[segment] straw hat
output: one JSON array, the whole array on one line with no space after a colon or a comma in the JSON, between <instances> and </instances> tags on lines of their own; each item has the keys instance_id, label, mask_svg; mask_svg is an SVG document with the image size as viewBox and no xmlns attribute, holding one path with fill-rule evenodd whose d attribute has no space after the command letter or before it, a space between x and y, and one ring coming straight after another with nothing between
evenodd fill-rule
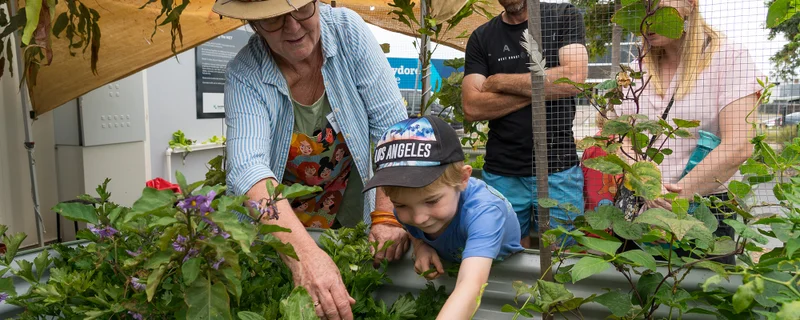
<instances>
[{"instance_id":1,"label":"straw hat","mask_svg":"<svg viewBox=\"0 0 800 320\"><path fill-rule=\"evenodd\" d=\"M313 0L217 0L212 9L215 13L231 18L247 20L258 20L270 18L291 12L311 2Z\"/></svg>"},{"instance_id":2,"label":"straw hat","mask_svg":"<svg viewBox=\"0 0 800 320\"><path fill-rule=\"evenodd\" d=\"M430 0L432 13L431 16L436 19L436 21L440 23L445 21L456 15L466 4L468 2L465 0Z\"/></svg>"}]
</instances>

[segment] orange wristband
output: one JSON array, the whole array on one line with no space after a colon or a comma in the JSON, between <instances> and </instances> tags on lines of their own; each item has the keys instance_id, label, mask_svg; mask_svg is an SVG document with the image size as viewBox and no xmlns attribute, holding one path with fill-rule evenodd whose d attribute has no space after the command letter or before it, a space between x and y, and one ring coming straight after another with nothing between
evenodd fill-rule
<instances>
[{"instance_id":1,"label":"orange wristband","mask_svg":"<svg viewBox=\"0 0 800 320\"><path fill-rule=\"evenodd\" d=\"M386 224L389 225L402 228L403 227L395 217L393 213L384 211L374 211L370 214L372 221L372 225Z\"/></svg>"}]
</instances>

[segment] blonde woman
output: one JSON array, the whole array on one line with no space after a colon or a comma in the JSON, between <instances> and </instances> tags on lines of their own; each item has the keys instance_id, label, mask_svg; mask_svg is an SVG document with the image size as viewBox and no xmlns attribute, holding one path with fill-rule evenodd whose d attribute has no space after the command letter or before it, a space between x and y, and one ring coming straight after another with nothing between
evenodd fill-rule
<instances>
[{"instance_id":1,"label":"blonde woman","mask_svg":"<svg viewBox=\"0 0 800 320\"><path fill-rule=\"evenodd\" d=\"M692 198L695 193L704 196L714 195L726 199L725 185L733 179L739 179L738 168L752 153L752 146L748 140L754 135L745 119L748 112L755 106L760 89L756 79L761 75L743 47L725 38L706 23L700 13L698 0L662 0L659 5L673 7L684 17L684 35L678 39L672 39L652 33L643 36L643 50L647 51L642 64L650 79L639 100L638 110L633 101L626 101L617 110L618 114L643 114L655 119L665 115L666 121L672 123L671 119L700 120L700 127L690 129L693 138L668 139L663 146L672 150L673 154L665 157L660 166L665 191L678 193L681 198ZM721 143L686 175L681 176L690 156L697 146L698 129L710 132L721 138ZM671 203L663 198L649 203L648 207L660 207L671 210ZM731 232L721 226L720 234ZM659 147L664 140L658 140L655 145Z\"/></svg>"}]
</instances>

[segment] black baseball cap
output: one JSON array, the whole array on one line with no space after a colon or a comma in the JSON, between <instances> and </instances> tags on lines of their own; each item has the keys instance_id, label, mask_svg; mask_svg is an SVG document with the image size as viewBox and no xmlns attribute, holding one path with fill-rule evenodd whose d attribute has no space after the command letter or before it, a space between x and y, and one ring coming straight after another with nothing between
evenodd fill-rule
<instances>
[{"instance_id":1,"label":"black baseball cap","mask_svg":"<svg viewBox=\"0 0 800 320\"><path fill-rule=\"evenodd\" d=\"M390 127L384 132L375 149L374 159L377 169L374 176L364 187L364 192L379 186L393 186L413 188L419 188L424 187L432 183L442 175L449 164L464 160L464 154L458 137L454 129L447 123L438 117L429 115L423 117L406 119Z\"/></svg>"}]
</instances>

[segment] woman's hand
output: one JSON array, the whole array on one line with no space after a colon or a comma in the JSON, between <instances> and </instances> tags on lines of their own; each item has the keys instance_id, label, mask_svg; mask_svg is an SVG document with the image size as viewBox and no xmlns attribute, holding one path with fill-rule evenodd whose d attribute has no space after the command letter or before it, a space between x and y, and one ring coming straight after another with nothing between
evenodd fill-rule
<instances>
[{"instance_id":1,"label":"woman's hand","mask_svg":"<svg viewBox=\"0 0 800 320\"><path fill-rule=\"evenodd\" d=\"M442 274L444 274L444 269L440 259L435 249L426 244L419 241L419 243L415 245L414 249L415 261L414 267L417 274L422 274L431 269L431 265L434 265L435 270L423 276L428 280L432 280L438 277Z\"/></svg>"},{"instance_id":2,"label":"woman's hand","mask_svg":"<svg viewBox=\"0 0 800 320\"><path fill-rule=\"evenodd\" d=\"M328 255L322 250L315 246L314 248L307 248L298 252L299 261L292 258L283 258L291 270L295 286L304 286L314 302L316 314L322 319L333 320L339 319L350 320L354 319L350 306L356 302L348 293L343 282L338 268Z\"/></svg>"},{"instance_id":3,"label":"woman's hand","mask_svg":"<svg viewBox=\"0 0 800 320\"><path fill-rule=\"evenodd\" d=\"M671 201L665 198L661 197L651 201L647 201L646 204L648 208L662 208L672 212L672 205ZM682 188L676 184L663 184L662 189L662 194L671 193L676 193L681 197Z\"/></svg>"},{"instance_id":4,"label":"woman's hand","mask_svg":"<svg viewBox=\"0 0 800 320\"><path fill-rule=\"evenodd\" d=\"M377 252L373 252L375 264L379 264L384 258L392 261L401 259L409 247L408 235L405 229L387 224L378 224L371 227L369 238L369 242L378 242L378 249L383 248L385 242L392 241L392 245L385 250Z\"/></svg>"}]
</instances>

